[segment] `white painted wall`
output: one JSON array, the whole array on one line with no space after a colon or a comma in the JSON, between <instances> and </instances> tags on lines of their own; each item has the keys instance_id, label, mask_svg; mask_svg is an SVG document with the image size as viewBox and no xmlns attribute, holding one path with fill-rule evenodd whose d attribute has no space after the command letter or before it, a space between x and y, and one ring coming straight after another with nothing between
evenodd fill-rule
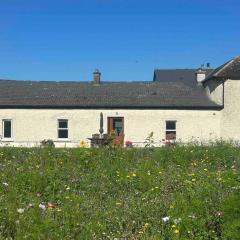
<instances>
[{"instance_id":1,"label":"white painted wall","mask_svg":"<svg viewBox=\"0 0 240 240\"><path fill-rule=\"evenodd\" d=\"M214 79L208 80L205 86L205 89L208 96L211 100L220 105L223 105L223 88L224 84L222 80Z\"/></svg>"},{"instance_id":2,"label":"white painted wall","mask_svg":"<svg viewBox=\"0 0 240 240\"><path fill-rule=\"evenodd\" d=\"M229 79L223 82L223 81L217 79L213 79L209 81L205 87L207 93L210 98L215 102L219 104L223 104L224 106L223 110L220 113L220 138L227 141L230 140L236 141L240 141L240 80L233 80ZM224 99L223 97L224 94Z\"/></svg>"},{"instance_id":3,"label":"white painted wall","mask_svg":"<svg viewBox=\"0 0 240 240\"><path fill-rule=\"evenodd\" d=\"M221 112L221 131L220 135L223 139L230 140L235 140L240 141L240 80L232 80L228 79L224 84L224 108Z\"/></svg>"},{"instance_id":4,"label":"white painted wall","mask_svg":"<svg viewBox=\"0 0 240 240\"><path fill-rule=\"evenodd\" d=\"M13 129L13 136L12 140L9 144L16 146L33 146L38 144L42 139L50 139L54 140L56 146L79 146L80 139L86 140L99 130L99 115L103 111L104 121L104 131L107 132L107 117L117 116L124 117L125 135L125 141L128 140L134 142L139 145L145 140L148 134L152 131L154 132L154 140L158 142L165 138L165 120L177 120L177 140L184 142L188 142L193 140L206 141L213 140L220 137L220 123L221 111L205 110L127 110L123 109L117 110L70 110L38 109L0 109L0 135L2 135L2 119L12 119ZM63 142L57 139L57 120L62 118L69 120L69 141Z\"/></svg>"}]
</instances>

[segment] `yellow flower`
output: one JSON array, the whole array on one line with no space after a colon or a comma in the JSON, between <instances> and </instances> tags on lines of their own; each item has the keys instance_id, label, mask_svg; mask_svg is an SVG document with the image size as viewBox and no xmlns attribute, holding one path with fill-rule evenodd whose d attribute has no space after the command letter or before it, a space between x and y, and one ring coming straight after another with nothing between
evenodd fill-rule
<instances>
[{"instance_id":1,"label":"yellow flower","mask_svg":"<svg viewBox=\"0 0 240 240\"><path fill-rule=\"evenodd\" d=\"M197 179L192 179L192 182L195 182L196 180Z\"/></svg>"},{"instance_id":2,"label":"yellow flower","mask_svg":"<svg viewBox=\"0 0 240 240\"><path fill-rule=\"evenodd\" d=\"M176 225L174 224L170 227L175 228L176 228Z\"/></svg>"},{"instance_id":3,"label":"yellow flower","mask_svg":"<svg viewBox=\"0 0 240 240\"><path fill-rule=\"evenodd\" d=\"M179 230L177 229L175 229L174 232L175 234L179 234Z\"/></svg>"},{"instance_id":4,"label":"yellow flower","mask_svg":"<svg viewBox=\"0 0 240 240\"><path fill-rule=\"evenodd\" d=\"M208 171L208 169L204 168L204 171Z\"/></svg>"},{"instance_id":5,"label":"yellow flower","mask_svg":"<svg viewBox=\"0 0 240 240\"><path fill-rule=\"evenodd\" d=\"M149 223L145 223L144 226L145 229L149 227Z\"/></svg>"},{"instance_id":6,"label":"yellow flower","mask_svg":"<svg viewBox=\"0 0 240 240\"><path fill-rule=\"evenodd\" d=\"M187 175L191 176L195 176L195 174L193 173Z\"/></svg>"},{"instance_id":7,"label":"yellow flower","mask_svg":"<svg viewBox=\"0 0 240 240\"><path fill-rule=\"evenodd\" d=\"M136 177L136 174L134 173L131 174L133 175L131 176Z\"/></svg>"},{"instance_id":8,"label":"yellow flower","mask_svg":"<svg viewBox=\"0 0 240 240\"><path fill-rule=\"evenodd\" d=\"M85 148L86 146L86 144L84 140L81 140L80 142L80 146L81 148Z\"/></svg>"}]
</instances>

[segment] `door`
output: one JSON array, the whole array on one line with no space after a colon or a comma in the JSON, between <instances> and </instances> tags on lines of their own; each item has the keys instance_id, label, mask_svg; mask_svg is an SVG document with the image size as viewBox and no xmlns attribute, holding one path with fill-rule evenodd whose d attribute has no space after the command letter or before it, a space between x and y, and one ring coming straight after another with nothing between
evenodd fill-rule
<instances>
[{"instance_id":1,"label":"door","mask_svg":"<svg viewBox=\"0 0 240 240\"><path fill-rule=\"evenodd\" d=\"M108 134L114 138L113 140L113 144L115 145L119 145L123 146L124 142L124 118L122 117L108 117Z\"/></svg>"}]
</instances>

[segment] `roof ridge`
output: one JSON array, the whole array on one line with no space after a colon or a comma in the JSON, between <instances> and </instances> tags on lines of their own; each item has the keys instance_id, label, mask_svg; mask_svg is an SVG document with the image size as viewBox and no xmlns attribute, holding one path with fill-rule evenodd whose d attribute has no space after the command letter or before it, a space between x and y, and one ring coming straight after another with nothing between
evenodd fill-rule
<instances>
[{"instance_id":1,"label":"roof ridge","mask_svg":"<svg viewBox=\"0 0 240 240\"><path fill-rule=\"evenodd\" d=\"M226 63L225 64L224 66L219 69L215 74L214 72L214 76L218 76L225 68L230 66L235 60L235 58L234 58L230 60Z\"/></svg>"},{"instance_id":2,"label":"roof ridge","mask_svg":"<svg viewBox=\"0 0 240 240\"><path fill-rule=\"evenodd\" d=\"M235 63L239 64L240 62L240 55L234 57L228 61L224 63L218 67L212 72L207 76L203 82L205 82L212 78L213 77L223 77L224 73L225 72L230 68L233 66L233 68Z\"/></svg>"},{"instance_id":3,"label":"roof ridge","mask_svg":"<svg viewBox=\"0 0 240 240\"><path fill-rule=\"evenodd\" d=\"M94 83L90 80L91 81L86 81L78 80L74 81L70 80L71 81L63 80L25 80L7 79L0 79L0 81L18 82L24 82L41 83L84 83L90 84ZM152 83L152 81L150 80L128 80L120 81L122 80L119 80L115 81L101 81L100 86L102 82L104 84L109 83Z\"/></svg>"},{"instance_id":4,"label":"roof ridge","mask_svg":"<svg viewBox=\"0 0 240 240\"><path fill-rule=\"evenodd\" d=\"M194 70L198 68L155 68L157 69L153 69L156 70Z\"/></svg>"},{"instance_id":5,"label":"roof ridge","mask_svg":"<svg viewBox=\"0 0 240 240\"><path fill-rule=\"evenodd\" d=\"M164 68L154 69L154 71L166 71L164 70L170 71L185 70L194 70L194 71L198 69L199 69L199 67L197 68ZM216 68L209 67L211 68L203 67L204 70L213 70Z\"/></svg>"}]
</instances>

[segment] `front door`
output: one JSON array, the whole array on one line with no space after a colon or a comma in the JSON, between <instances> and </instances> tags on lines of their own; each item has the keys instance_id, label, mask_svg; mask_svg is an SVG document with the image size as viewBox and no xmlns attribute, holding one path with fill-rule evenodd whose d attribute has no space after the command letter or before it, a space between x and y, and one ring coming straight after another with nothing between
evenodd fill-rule
<instances>
[{"instance_id":1,"label":"front door","mask_svg":"<svg viewBox=\"0 0 240 240\"><path fill-rule=\"evenodd\" d=\"M108 117L108 134L114 138L113 140L113 144L116 145L123 145L124 143L124 118L122 117Z\"/></svg>"}]
</instances>

